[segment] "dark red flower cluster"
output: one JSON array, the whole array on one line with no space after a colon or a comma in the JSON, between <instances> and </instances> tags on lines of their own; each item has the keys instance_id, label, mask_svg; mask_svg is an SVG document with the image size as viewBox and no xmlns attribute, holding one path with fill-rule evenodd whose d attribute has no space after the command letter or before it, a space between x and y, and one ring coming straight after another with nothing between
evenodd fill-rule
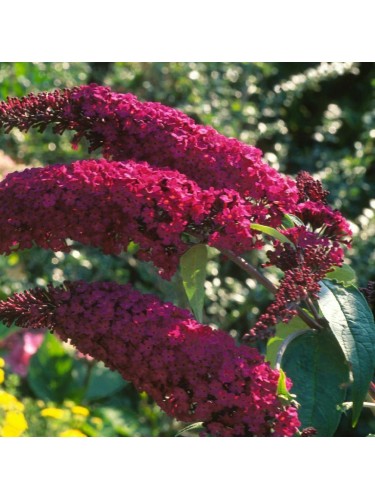
<instances>
[{"instance_id":1,"label":"dark red flower cluster","mask_svg":"<svg viewBox=\"0 0 375 500\"><path fill-rule=\"evenodd\" d=\"M279 321L288 322L298 313L297 306L302 301L308 298L313 300L318 298L320 287L319 283L334 265L327 250L322 247L312 247L304 251L303 258L303 263L287 270L280 282L274 301L270 304L265 313L260 316L256 324L250 333L265 338L274 335L274 327ZM301 256L301 252L297 253Z\"/></svg>"},{"instance_id":2,"label":"dark red flower cluster","mask_svg":"<svg viewBox=\"0 0 375 500\"><path fill-rule=\"evenodd\" d=\"M20 99L14 98L0 104L0 126L9 132L14 126L26 132L30 127L36 127L40 130L44 130L48 123L53 123L55 133L61 133L67 129L77 131L73 144L77 144L83 136L89 141L91 151L100 147L106 158L121 161L131 159L138 161L145 161L159 168L166 168L180 171L206 189L213 187L217 189L228 188L234 189L244 196L257 200L263 200L268 204L275 202L281 211L293 211L298 195L295 181L279 173L261 161L261 150L232 138L227 138L210 127L197 124L184 113L156 102L140 102L133 94L120 94L94 84L71 89L33 95Z\"/></svg>"},{"instance_id":3,"label":"dark red flower cluster","mask_svg":"<svg viewBox=\"0 0 375 500\"><path fill-rule=\"evenodd\" d=\"M308 298L313 300L317 299L320 288L319 283L334 266L342 266L344 254L340 242L350 246L350 237L352 233L348 223L339 211L331 209L326 203L328 192L324 190L320 181L314 179L306 172L300 172L297 177L297 184L299 195L299 201L294 214L300 218L303 225L287 229L281 231L293 244L273 241L274 250L266 252L270 261L265 265L274 265L281 269L284 273L274 300L261 316L250 333L250 337L256 335L266 338L273 335L275 325L280 321L287 322L298 313L296 305Z\"/></svg>"},{"instance_id":4,"label":"dark red flower cluster","mask_svg":"<svg viewBox=\"0 0 375 500\"><path fill-rule=\"evenodd\" d=\"M350 237L352 233L348 222L338 210L334 210L322 202L307 201L297 204L296 213L310 230L311 231L325 236L333 241L350 244Z\"/></svg>"},{"instance_id":5,"label":"dark red flower cluster","mask_svg":"<svg viewBox=\"0 0 375 500\"><path fill-rule=\"evenodd\" d=\"M320 202L325 203L329 192L323 188L322 183L318 180L314 180L312 176L304 171L298 172L296 183L297 181L297 186L299 198L298 202L302 202L310 200L316 202Z\"/></svg>"},{"instance_id":6,"label":"dark red flower cluster","mask_svg":"<svg viewBox=\"0 0 375 500\"><path fill-rule=\"evenodd\" d=\"M374 314L375 316L375 281L369 281L366 288L360 288L360 290L365 297L368 303Z\"/></svg>"},{"instance_id":7,"label":"dark red flower cluster","mask_svg":"<svg viewBox=\"0 0 375 500\"><path fill-rule=\"evenodd\" d=\"M250 228L250 222L262 222L267 216L267 210L253 207L232 190L203 190L195 183L176 171L153 169L147 163L123 162L111 162L103 159L77 162L67 166L59 165L30 169L8 175L0 184L0 252L8 253L16 247L21 249L28 248L35 244L44 248L67 251L66 238L103 249L104 253L117 254L126 249L130 241L135 241L140 247L138 254L143 260L150 260L163 271L166 278L176 271L180 257L189 247L180 239L183 232L192 232L211 245L223 246L239 253L260 245L260 240Z\"/></svg>"},{"instance_id":8,"label":"dark red flower cluster","mask_svg":"<svg viewBox=\"0 0 375 500\"><path fill-rule=\"evenodd\" d=\"M303 429L302 429L301 433L301 437L312 437L316 436L317 432L317 431L315 428L311 427L307 427Z\"/></svg>"},{"instance_id":9,"label":"dark red flower cluster","mask_svg":"<svg viewBox=\"0 0 375 500\"><path fill-rule=\"evenodd\" d=\"M72 143L77 144L83 137L88 140L91 150L100 148L107 161L77 163L70 167L48 167L44 173L25 173L6 182L0 192L0 207L6 207L1 217L0 248L7 252L18 243L23 249L33 243L50 248L67 250L65 237L99 247L108 253L119 253L132 239L140 244L139 257L155 262L168 278L176 269L179 257L187 248L181 239L183 231L198 235L200 240L218 248L231 250L237 254L260 247L260 233L249 228L251 222L279 228L284 214L289 213L299 216L306 227L281 230L294 242L295 248L274 241L274 255L269 253L270 263L279 266L285 273L276 300L261 318L254 330L260 332L283 318L286 322L296 312L295 303L310 295L315 298L319 281L332 266L341 264L343 254L339 243L348 243L350 229L344 218L326 204L327 191L306 172L301 172L295 181L279 173L262 162L260 151L237 140L225 137L210 127L199 125L183 113L158 103L140 102L133 94L118 94L105 87L93 85L29 96L0 103L0 126L8 132L15 126L26 132L31 126L43 131L49 123L57 134L67 129L77 131ZM36 207L33 215L29 210L31 200ZM44 181L39 187L37 178Z\"/></svg>"},{"instance_id":10,"label":"dark red flower cluster","mask_svg":"<svg viewBox=\"0 0 375 500\"><path fill-rule=\"evenodd\" d=\"M222 331L214 330L195 321L189 313L169 303L162 303L154 296L141 294L127 285L123 286L113 283L96 283L74 282L58 288L37 289L13 296L6 301L0 302L0 319L8 325L14 322L19 326L38 328L42 326L52 329L64 340L70 340L82 353L90 355L103 362L112 369L118 370L125 379L133 382L138 390L149 393L166 413L184 422L203 422L208 434L215 436L293 436L300 425L295 407L281 404L276 392L279 374L266 363L256 349L236 345L233 339Z\"/></svg>"},{"instance_id":11,"label":"dark red flower cluster","mask_svg":"<svg viewBox=\"0 0 375 500\"><path fill-rule=\"evenodd\" d=\"M342 265L343 259L343 251L338 241L327 236L323 236L307 230L305 226L301 226L282 231L293 244L277 242L274 243L275 250L266 252L270 261L265 265L275 265L284 272L274 300L261 316L250 333L266 338L274 334L273 327L280 321L287 322L298 313L296 305L308 298L314 300L318 298L320 287L319 283L333 267Z\"/></svg>"}]
</instances>

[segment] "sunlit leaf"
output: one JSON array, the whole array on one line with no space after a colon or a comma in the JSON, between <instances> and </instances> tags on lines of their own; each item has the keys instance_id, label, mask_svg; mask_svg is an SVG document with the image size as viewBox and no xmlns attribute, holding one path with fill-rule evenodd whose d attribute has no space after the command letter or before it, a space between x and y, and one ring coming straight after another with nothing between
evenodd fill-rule
<instances>
[{"instance_id":1,"label":"sunlit leaf","mask_svg":"<svg viewBox=\"0 0 375 500\"><path fill-rule=\"evenodd\" d=\"M334 270L328 273L325 278L331 280L333 280L345 286L355 285L357 283L357 279L355 271L347 264L344 264L340 267L335 267Z\"/></svg>"},{"instance_id":2,"label":"sunlit leaf","mask_svg":"<svg viewBox=\"0 0 375 500\"><path fill-rule=\"evenodd\" d=\"M204 286L206 277L207 255L207 245L199 244L190 248L180 259L180 266L183 285L191 308L197 320L202 322L203 318L203 309L205 293L205 289Z\"/></svg>"},{"instance_id":3,"label":"sunlit leaf","mask_svg":"<svg viewBox=\"0 0 375 500\"><path fill-rule=\"evenodd\" d=\"M295 396L290 393L287 388L286 383L287 378L285 373L281 368L279 371L279 378L277 386L277 393L278 397L284 401L285 403L289 403L293 400Z\"/></svg>"},{"instance_id":4,"label":"sunlit leaf","mask_svg":"<svg viewBox=\"0 0 375 500\"><path fill-rule=\"evenodd\" d=\"M292 246L295 247L294 243L290 240L284 235L275 229L271 227L259 224L253 223L249 225L251 226L250 227L255 230L266 234L277 240L281 241L283 243L288 243Z\"/></svg>"},{"instance_id":5,"label":"sunlit leaf","mask_svg":"<svg viewBox=\"0 0 375 500\"><path fill-rule=\"evenodd\" d=\"M284 214L283 217L282 221L282 225L286 228L292 228L296 226L299 227L304 225L303 221L296 216L292 214Z\"/></svg>"}]
</instances>

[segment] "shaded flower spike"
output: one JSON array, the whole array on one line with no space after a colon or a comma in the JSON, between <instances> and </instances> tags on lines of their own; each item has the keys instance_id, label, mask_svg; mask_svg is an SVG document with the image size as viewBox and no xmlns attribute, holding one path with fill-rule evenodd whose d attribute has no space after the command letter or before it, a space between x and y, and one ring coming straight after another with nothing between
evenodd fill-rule
<instances>
[{"instance_id":1,"label":"shaded flower spike","mask_svg":"<svg viewBox=\"0 0 375 500\"><path fill-rule=\"evenodd\" d=\"M301 437L312 437L316 435L317 434L317 430L315 428L311 427L305 427L307 428L303 428L301 432Z\"/></svg>"},{"instance_id":2,"label":"shaded flower spike","mask_svg":"<svg viewBox=\"0 0 375 500\"><path fill-rule=\"evenodd\" d=\"M366 288L360 288L361 293L362 292L374 314L375 316L375 281L369 281Z\"/></svg>"},{"instance_id":3,"label":"shaded flower spike","mask_svg":"<svg viewBox=\"0 0 375 500\"><path fill-rule=\"evenodd\" d=\"M201 324L194 320L188 311L179 308L169 303L163 303L153 295L143 295L129 286L112 283L97 283L73 282L57 288L49 287L44 291L38 289L15 295L6 301L0 302L0 319L8 325L14 322L21 327L44 326L54 330L63 340L69 340L82 352L102 361L111 369L118 370L125 379L131 381L139 391L146 391L168 415L185 422L203 422L207 433L216 436L290 436L295 434L300 424L294 406L285 406L276 395L279 372L271 369L256 349L236 345L233 339L226 333Z\"/></svg>"},{"instance_id":4,"label":"shaded flower spike","mask_svg":"<svg viewBox=\"0 0 375 500\"><path fill-rule=\"evenodd\" d=\"M21 293L16 293L5 301L1 301L1 320L8 326L14 324L21 327L33 328L37 329L52 326L56 308L58 304L54 301L53 294L54 289L52 285L48 285L46 289L40 288L36 288L32 290L28 290Z\"/></svg>"},{"instance_id":5,"label":"shaded flower spike","mask_svg":"<svg viewBox=\"0 0 375 500\"><path fill-rule=\"evenodd\" d=\"M122 161L130 159L147 162L160 168L174 169L183 173L206 189L210 187L235 189L242 195L258 200L263 199L275 203L284 211L292 211L298 197L295 181L279 173L262 161L260 150L234 139L223 136L211 127L197 124L184 113L156 102L140 102L134 95L114 93L108 88L93 85L34 95L19 99L14 98L0 104L0 126L8 133L14 126L26 132L31 126L43 131L49 122L54 125L53 130L58 134L67 129L77 131L73 141L76 145L84 136L90 144L90 151L100 148L106 158Z\"/></svg>"}]
</instances>

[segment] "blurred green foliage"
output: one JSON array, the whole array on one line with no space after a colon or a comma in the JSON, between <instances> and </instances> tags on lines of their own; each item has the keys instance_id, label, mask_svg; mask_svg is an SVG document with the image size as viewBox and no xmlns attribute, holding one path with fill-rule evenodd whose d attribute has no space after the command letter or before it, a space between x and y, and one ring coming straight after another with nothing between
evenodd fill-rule
<instances>
[{"instance_id":1,"label":"blurred green foliage","mask_svg":"<svg viewBox=\"0 0 375 500\"><path fill-rule=\"evenodd\" d=\"M329 202L352 221L354 233L352 249L347 252L347 261L356 270L360 287L375 278L375 63L183 63L0 63L0 100L13 96L94 82L111 86L115 91L135 93L140 99L157 101L181 109L199 122L211 125L226 135L236 137L263 150L266 162L291 176L304 169L323 180L330 193ZM175 276L171 283L163 281L150 264L137 262L131 251L116 257L104 256L97 250L72 243L72 252L67 255L34 249L0 257L0 292L2 296L51 281L57 284L67 280L115 280L120 283L130 282L143 292L152 292L183 307L188 307L180 276ZM227 330L234 336L247 330L270 298L268 293L213 250L210 250L206 284L205 321ZM70 399L90 405L106 423L101 432L105 435L174 435L181 427L167 417L144 395L140 395L128 384L96 401L85 401L82 390L86 361L75 359L77 385L74 390L56 394L55 401ZM84 147L73 150L69 142L70 135L56 136L48 129L42 136L33 130L27 135L15 130L9 135L0 134L0 148L18 164L37 166L52 163L61 163L87 157ZM36 389L37 385L25 380L19 389L32 398L49 399ZM255 265L264 260L264 255L252 253L246 257ZM275 282L276 277L267 269L266 275ZM7 173L1 164L5 159L0 156L0 172Z\"/></svg>"}]
</instances>

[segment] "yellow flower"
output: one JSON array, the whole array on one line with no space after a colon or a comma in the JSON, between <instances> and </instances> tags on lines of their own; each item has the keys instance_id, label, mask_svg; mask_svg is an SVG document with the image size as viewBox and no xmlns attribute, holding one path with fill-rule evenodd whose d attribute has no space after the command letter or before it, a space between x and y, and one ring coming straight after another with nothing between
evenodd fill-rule
<instances>
[{"instance_id":1,"label":"yellow flower","mask_svg":"<svg viewBox=\"0 0 375 500\"><path fill-rule=\"evenodd\" d=\"M4 359L2 358L0 358L0 383L1 385L4 381L5 377L5 373L3 369L2 369L5 365Z\"/></svg>"},{"instance_id":2,"label":"yellow flower","mask_svg":"<svg viewBox=\"0 0 375 500\"><path fill-rule=\"evenodd\" d=\"M49 417L54 418L59 420L63 419L65 412L64 410L52 407L48 408L46 408L41 410L40 414L44 417Z\"/></svg>"},{"instance_id":3,"label":"yellow flower","mask_svg":"<svg viewBox=\"0 0 375 500\"><path fill-rule=\"evenodd\" d=\"M23 413L16 411L8 411L6 415L4 424L2 430L0 431L0 435L4 437L18 437L29 427Z\"/></svg>"},{"instance_id":4,"label":"yellow flower","mask_svg":"<svg viewBox=\"0 0 375 500\"><path fill-rule=\"evenodd\" d=\"M6 411L17 411L22 412L24 409L24 405L19 401L13 395L3 391L0 391L0 408L4 409Z\"/></svg>"},{"instance_id":5,"label":"yellow flower","mask_svg":"<svg viewBox=\"0 0 375 500\"><path fill-rule=\"evenodd\" d=\"M103 420L101 418L97 417L92 417L91 419L91 423L96 426L100 428L102 428L103 424Z\"/></svg>"},{"instance_id":6,"label":"yellow flower","mask_svg":"<svg viewBox=\"0 0 375 500\"><path fill-rule=\"evenodd\" d=\"M60 437L87 437L86 435L79 430L77 429L69 429L65 431L64 431L59 434Z\"/></svg>"},{"instance_id":7,"label":"yellow flower","mask_svg":"<svg viewBox=\"0 0 375 500\"><path fill-rule=\"evenodd\" d=\"M72 413L76 415L80 415L86 417L89 415L89 410L86 408L82 406L73 406L71 409Z\"/></svg>"},{"instance_id":8,"label":"yellow flower","mask_svg":"<svg viewBox=\"0 0 375 500\"><path fill-rule=\"evenodd\" d=\"M2 411L4 419L0 428L0 436L5 437L18 437L29 427L23 414L24 406L15 396L4 391L0 391L0 409Z\"/></svg>"}]
</instances>

